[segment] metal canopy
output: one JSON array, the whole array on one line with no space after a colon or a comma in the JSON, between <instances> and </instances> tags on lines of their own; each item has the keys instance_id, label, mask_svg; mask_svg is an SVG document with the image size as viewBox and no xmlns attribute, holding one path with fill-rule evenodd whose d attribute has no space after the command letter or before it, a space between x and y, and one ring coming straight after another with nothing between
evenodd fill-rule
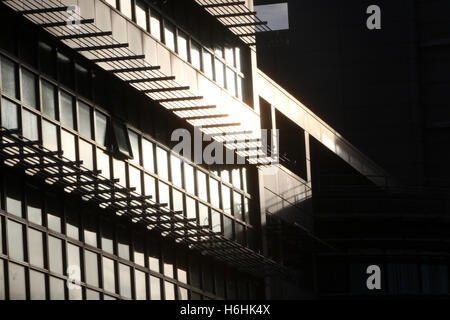
<instances>
[{"instance_id":1,"label":"metal canopy","mask_svg":"<svg viewBox=\"0 0 450 320\"><path fill-rule=\"evenodd\" d=\"M83 200L95 203L101 208L114 212L120 216L125 216L131 219L133 223L144 225L149 229L159 231L163 237L169 238L190 248L212 256L221 261L225 262L242 271L263 276L272 273L285 272L285 268L273 261L232 240L225 238L221 233L213 232L209 226L200 225L196 219L187 219L182 212L169 210L166 204L160 204L151 200L151 196L143 196L134 192L132 188L127 188L117 183L117 180L108 179L100 175L101 171L92 171L82 166L82 162L73 162L63 157L60 152L54 152L44 148L38 141L30 141L20 135L19 130L9 130L0 126L0 158L4 165L24 169L26 174L40 179L51 185L57 185L63 188L65 192L80 196Z\"/></svg>"},{"instance_id":2,"label":"metal canopy","mask_svg":"<svg viewBox=\"0 0 450 320\"><path fill-rule=\"evenodd\" d=\"M175 81L175 77L166 75L160 71L160 66L152 66L145 60L145 56L136 54L129 49L126 43L120 43L113 38L111 31L98 29L93 19L84 19L80 16L72 12L66 11L68 7L58 0L2 0L2 2L51 34L68 46L102 68L149 97L202 131L205 135L209 135L218 142L237 140L242 142L225 146L232 150L252 164L267 164L277 162L264 152L262 147L258 149L253 147L261 145L260 132L255 132L246 128L245 123L236 122L223 115L217 107L206 103L202 99L191 92L188 87L181 85ZM241 17L237 16L222 18L218 18L236 26L230 26L235 33L253 33L261 28L260 22L250 15L245 14ZM217 11L217 14L233 14L241 12L248 12L248 8L240 1L207 1L196 1L203 3L206 9ZM254 36L245 35L243 40L254 41ZM235 25L255 22L255 25L243 27ZM79 21L80 25L74 26L70 21ZM250 144L247 141L258 141Z\"/></svg>"},{"instance_id":3,"label":"metal canopy","mask_svg":"<svg viewBox=\"0 0 450 320\"><path fill-rule=\"evenodd\" d=\"M256 12L250 10L246 5L245 1L225 0L194 0L203 8L236 35L245 43L251 46L256 45L256 32L266 32L272 30L267 26L267 22L261 20L256 16Z\"/></svg>"}]
</instances>

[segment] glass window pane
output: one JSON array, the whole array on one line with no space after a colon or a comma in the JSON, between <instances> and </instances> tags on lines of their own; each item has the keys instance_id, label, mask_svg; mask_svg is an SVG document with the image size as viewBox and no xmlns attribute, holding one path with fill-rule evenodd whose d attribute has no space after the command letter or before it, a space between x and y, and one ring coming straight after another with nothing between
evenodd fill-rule
<instances>
[{"instance_id":1,"label":"glass window pane","mask_svg":"<svg viewBox=\"0 0 450 320\"><path fill-rule=\"evenodd\" d=\"M4 265L4 264L3 260L0 259L0 300L4 300L6 299L5 284Z\"/></svg>"},{"instance_id":2,"label":"glass window pane","mask_svg":"<svg viewBox=\"0 0 450 320\"><path fill-rule=\"evenodd\" d=\"M61 232L61 224L62 208L61 203L59 199L53 196L48 196L46 197L47 201L47 225L49 229L57 232Z\"/></svg>"},{"instance_id":3,"label":"glass window pane","mask_svg":"<svg viewBox=\"0 0 450 320\"><path fill-rule=\"evenodd\" d=\"M142 140L143 158L143 162L144 168L148 171L153 173L155 172L154 167L154 160L153 147L153 143L152 143L145 139Z\"/></svg>"},{"instance_id":4,"label":"glass window pane","mask_svg":"<svg viewBox=\"0 0 450 320\"><path fill-rule=\"evenodd\" d=\"M43 236L42 232L37 231L33 229L28 228L28 240L29 260L30 264L43 268L44 268L44 253Z\"/></svg>"},{"instance_id":5,"label":"glass window pane","mask_svg":"<svg viewBox=\"0 0 450 320\"><path fill-rule=\"evenodd\" d=\"M237 96L239 99L243 99L243 77L242 79L239 75L237 78Z\"/></svg>"},{"instance_id":6,"label":"glass window pane","mask_svg":"<svg viewBox=\"0 0 450 320\"><path fill-rule=\"evenodd\" d=\"M136 189L135 193L136 192L140 194L142 193L141 184L141 171L135 168L130 165L129 168L129 186Z\"/></svg>"},{"instance_id":7,"label":"glass window pane","mask_svg":"<svg viewBox=\"0 0 450 320\"><path fill-rule=\"evenodd\" d=\"M164 27L165 44L170 50L175 51L175 30L173 26L167 23L166 23Z\"/></svg>"},{"instance_id":8,"label":"glass window pane","mask_svg":"<svg viewBox=\"0 0 450 320\"><path fill-rule=\"evenodd\" d=\"M149 247L149 266L150 270L157 272L160 272L160 253L156 243L154 243L150 242Z\"/></svg>"},{"instance_id":9,"label":"glass window pane","mask_svg":"<svg viewBox=\"0 0 450 320\"><path fill-rule=\"evenodd\" d=\"M136 4L136 11L135 9L136 16L136 20L137 24L145 30L147 30L147 8L145 4L140 1L137 1Z\"/></svg>"},{"instance_id":10,"label":"glass window pane","mask_svg":"<svg viewBox=\"0 0 450 320\"><path fill-rule=\"evenodd\" d=\"M186 163L184 163L184 176L185 190L190 193L193 194L195 194L195 187L194 172L194 168L190 165Z\"/></svg>"},{"instance_id":11,"label":"glass window pane","mask_svg":"<svg viewBox=\"0 0 450 320\"><path fill-rule=\"evenodd\" d=\"M244 245L245 245L245 230L244 226L238 223L235 223L235 230L236 240L240 243Z\"/></svg>"},{"instance_id":12,"label":"glass window pane","mask_svg":"<svg viewBox=\"0 0 450 320\"><path fill-rule=\"evenodd\" d=\"M152 199L156 199L156 195L155 180L154 178L146 174L145 173L144 177L145 195L150 195L154 198Z\"/></svg>"},{"instance_id":13,"label":"glass window pane","mask_svg":"<svg viewBox=\"0 0 450 320\"><path fill-rule=\"evenodd\" d=\"M172 250L174 250L170 248L165 248L165 250L163 252L164 256L163 271L165 276L172 278L174 278L174 257L171 251Z\"/></svg>"},{"instance_id":14,"label":"glass window pane","mask_svg":"<svg viewBox=\"0 0 450 320\"><path fill-rule=\"evenodd\" d=\"M1 101L1 105L2 109L1 112L2 122L2 126L6 128L7 129L18 129L19 127L18 116L18 108L16 104L9 101L9 100L2 98Z\"/></svg>"},{"instance_id":15,"label":"glass window pane","mask_svg":"<svg viewBox=\"0 0 450 320\"><path fill-rule=\"evenodd\" d=\"M98 259L98 255L90 251L85 250L85 261L86 269L85 271L86 283L90 285L98 287L99 285L99 275L98 270L99 272Z\"/></svg>"},{"instance_id":16,"label":"glass window pane","mask_svg":"<svg viewBox=\"0 0 450 320\"><path fill-rule=\"evenodd\" d=\"M91 96L91 91L93 86L91 84L92 76L88 69L81 65L77 63L75 63L75 79L76 77L77 90L82 96L90 98Z\"/></svg>"},{"instance_id":17,"label":"glass window pane","mask_svg":"<svg viewBox=\"0 0 450 320\"><path fill-rule=\"evenodd\" d=\"M242 196L238 193L237 192L233 192L233 208L234 216L241 220L243 220L242 200Z\"/></svg>"},{"instance_id":18,"label":"glass window pane","mask_svg":"<svg viewBox=\"0 0 450 320\"><path fill-rule=\"evenodd\" d=\"M215 59L215 80L221 87L225 87L224 68L224 64L217 59Z\"/></svg>"},{"instance_id":19,"label":"glass window pane","mask_svg":"<svg viewBox=\"0 0 450 320\"><path fill-rule=\"evenodd\" d=\"M231 214L231 193L230 188L224 185L222 185L222 199L223 209L226 213Z\"/></svg>"},{"instance_id":20,"label":"glass window pane","mask_svg":"<svg viewBox=\"0 0 450 320\"><path fill-rule=\"evenodd\" d=\"M162 178L166 180L168 180L168 156L167 151L159 147L157 147L157 163L158 175Z\"/></svg>"},{"instance_id":21,"label":"glass window pane","mask_svg":"<svg viewBox=\"0 0 450 320\"><path fill-rule=\"evenodd\" d=\"M30 299L33 300L45 300L46 298L46 294L45 275L42 273L31 270L30 271L29 275L30 279Z\"/></svg>"},{"instance_id":22,"label":"glass window pane","mask_svg":"<svg viewBox=\"0 0 450 320\"><path fill-rule=\"evenodd\" d=\"M65 92L61 92L60 101L61 123L62 125L72 129L75 129L74 118L73 97Z\"/></svg>"},{"instance_id":23,"label":"glass window pane","mask_svg":"<svg viewBox=\"0 0 450 320\"><path fill-rule=\"evenodd\" d=\"M179 32L178 35L177 43L178 47L178 53L182 59L184 59L186 62L188 59L188 41L187 36L183 33Z\"/></svg>"},{"instance_id":24,"label":"glass window pane","mask_svg":"<svg viewBox=\"0 0 450 320\"><path fill-rule=\"evenodd\" d=\"M33 108L37 109L37 96L36 92L37 84L36 76L32 73L25 69L22 69L22 100L24 104Z\"/></svg>"},{"instance_id":25,"label":"glass window pane","mask_svg":"<svg viewBox=\"0 0 450 320\"><path fill-rule=\"evenodd\" d=\"M22 188L19 183L13 181L12 177L8 177L11 182L12 183L8 183L6 190L6 211L9 213L19 217L22 217Z\"/></svg>"},{"instance_id":26,"label":"glass window pane","mask_svg":"<svg viewBox=\"0 0 450 320\"><path fill-rule=\"evenodd\" d=\"M64 280L58 279L59 278L50 277L50 300L64 300L65 298L64 287L65 283Z\"/></svg>"},{"instance_id":27,"label":"glass window pane","mask_svg":"<svg viewBox=\"0 0 450 320\"><path fill-rule=\"evenodd\" d=\"M227 85L227 89L231 94L235 96L237 95L236 90L236 76L235 72L228 68L227 69L226 77Z\"/></svg>"},{"instance_id":28,"label":"glass window pane","mask_svg":"<svg viewBox=\"0 0 450 320\"><path fill-rule=\"evenodd\" d=\"M48 241L49 253L48 251L49 259L49 270L56 273L63 274L63 266L62 245L62 241L56 238L50 236L48 237Z\"/></svg>"},{"instance_id":29,"label":"glass window pane","mask_svg":"<svg viewBox=\"0 0 450 320\"><path fill-rule=\"evenodd\" d=\"M248 223L250 222L250 218L249 216L250 212L249 205L249 200L246 198L244 198L244 220Z\"/></svg>"},{"instance_id":30,"label":"glass window pane","mask_svg":"<svg viewBox=\"0 0 450 320\"><path fill-rule=\"evenodd\" d=\"M96 247L97 247L98 243L97 242L97 216L89 212L83 215L84 237L84 242L89 245Z\"/></svg>"},{"instance_id":31,"label":"glass window pane","mask_svg":"<svg viewBox=\"0 0 450 320\"><path fill-rule=\"evenodd\" d=\"M124 186L126 186L127 181L126 179L126 175L125 162L113 158L113 164L114 178L119 179L119 183Z\"/></svg>"},{"instance_id":32,"label":"glass window pane","mask_svg":"<svg viewBox=\"0 0 450 320\"><path fill-rule=\"evenodd\" d=\"M4 57L1 57L1 77L2 91L12 97L18 98L17 77L16 64L12 61Z\"/></svg>"},{"instance_id":33,"label":"glass window pane","mask_svg":"<svg viewBox=\"0 0 450 320\"><path fill-rule=\"evenodd\" d=\"M79 240L79 227L80 223L79 220L78 209L67 203L66 206L66 232L67 236L73 238L77 240Z\"/></svg>"},{"instance_id":34,"label":"glass window pane","mask_svg":"<svg viewBox=\"0 0 450 320\"><path fill-rule=\"evenodd\" d=\"M160 19L159 15L153 12L151 13L150 22L150 29L151 33L156 39L160 41L161 39L161 28Z\"/></svg>"},{"instance_id":35,"label":"glass window pane","mask_svg":"<svg viewBox=\"0 0 450 320\"><path fill-rule=\"evenodd\" d=\"M24 246L23 229L23 225L12 221L8 220L7 228L8 234L8 253L9 257L17 260L24 261Z\"/></svg>"},{"instance_id":36,"label":"glass window pane","mask_svg":"<svg viewBox=\"0 0 450 320\"><path fill-rule=\"evenodd\" d=\"M117 231L118 231L118 256L126 260L130 260L130 253L129 238L129 234L127 229L122 227L119 227Z\"/></svg>"},{"instance_id":37,"label":"glass window pane","mask_svg":"<svg viewBox=\"0 0 450 320\"><path fill-rule=\"evenodd\" d=\"M128 158L131 157L131 152L128 141L128 132L123 124L113 121L113 128L115 139L115 141L117 145L117 151Z\"/></svg>"},{"instance_id":38,"label":"glass window pane","mask_svg":"<svg viewBox=\"0 0 450 320\"><path fill-rule=\"evenodd\" d=\"M99 149L97 149L97 169L100 170L101 170L101 175L109 179L110 177L110 158L103 150Z\"/></svg>"},{"instance_id":39,"label":"glass window pane","mask_svg":"<svg viewBox=\"0 0 450 320\"><path fill-rule=\"evenodd\" d=\"M107 122L107 117L104 115L100 113L96 112L96 142L103 146L106 146Z\"/></svg>"},{"instance_id":40,"label":"glass window pane","mask_svg":"<svg viewBox=\"0 0 450 320\"><path fill-rule=\"evenodd\" d=\"M42 225L42 210L41 197L39 191L33 188L27 188L27 216L29 221L36 224Z\"/></svg>"},{"instance_id":41,"label":"glass window pane","mask_svg":"<svg viewBox=\"0 0 450 320\"><path fill-rule=\"evenodd\" d=\"M106 0L107 3L113 7L116 8L116 0Z\"/></svg>"},{"instance_id":42,"label":"glass window pane","mask_svg":"<svg viewBox=\"0 0 450 320\"><path fill-rule=\"evenodd\" d=\"M215 288L216 294L220 297L224 298L225 296L225 285L224 276L222 272L223 271L220 271L216 273L216 280L215 284L216 284Z\"/></svg>"},{"instance_id":43,"label":"glass window pane","mask_svg":"<svg viewBox=\"0 0 450 320\"><path fill-rule=\"evenodd\" d=\"M4 253L4 249L3 236L3 225L4 225L3 221L3 217L0 216L0 254ZM2 262L0 259L0 267L2 266ZM2 274L0 271L0 276L1 278ZM1 291L1 287L0 289Z\"/></svg>"},{"instance_id":44,"label":"glass window pane","mask_svg":"<svg viewBox=\"0 0 450 320\"><path fill-rule=\"evenodd\" d=\"M139 265L144 266L145 266L144 244L144 236L141 234L134 234L133 239L134 237L134 262Z\"/></svg>"},{"instance_id":45,"label":"glass window pane","mask_svg":"<svg viewBox=\"0 0 450 320\"><path fill-rule=\"evenodd\" d=\"M197 218L196 209L196 202L193 198L187 197L186 198L186 214L187 218Z\"/></svg>"},{"instance_id":46,"label":"glass window pane","mask_svg":"<svg viewBox=\"0 0 450 320\"><path fill-rule=\"evenodd\" d=\"M57 62L58 74L60 82L65 85L71 87L73 87L74 74L72 60L67 56L59 52L57 52Z\"/></svg>"},{"instance_id":47,"label":"glass window pane","mask_svg":"<svg viewBox=\"0 0 450 320\"><path fill-rule=\"evenodd\" d=\"M223 48L219 46L216 46L214 50L214 53L218 56L222 58L223 58Z\"/></svg>"},{"instance_id":48,"label":"glass window pane","mask_svg":"<svg viewBox=\"0 0 450 320\"><path fill-rule=\"evenodd\" d=\"M199 221L200 225L208 226L209 224L209 211L208 207L202 204L199 204Z\"/></svg>"},{"instance_id":49,"label":"glass window pane","mask_svg":"<svg viewBox=\"0 0 450 320\"><path fill-rule=\"evenodd\" d=\"M165 300L175 300L175 288L174 284L173 284L169 282L165 281Z\"/></svg>"},{"instance_id":50,"label":"glass window pane","mask_svg":"<svg viewBox=\"0 0 450 320\"><path fill-rule=\"evenodd\" d=\"M112 224L108 221L103 220L105 221L102 221L102 250L109 253L114 254L114 250L113 241L114 237Z\"/></svg>"},{"instance_id":51,"label":"glass window pane","mask_svg":"<svg viewBox=\"0 0 450 320\"><path fill-rule=\"evenodd\" d=\"M130 19L132 19L132 11L131 0L120 0L120 11L126 16Z\"/></svg>"},{"instance_id":52,"label":"glass window pane","mask_svg":"<svg viewBox=\"0 0 450 320\"><path fill-rule=\"evenodd\" d=\"M205 75L211 79L213 79L213 63L212 56L209 52L203 51L203 71L205 74Z\"/></svg>"},{"instance_id":53,"label":"glass window pane","mask_svg":"<svg viewBox=\"0 0 450 320\"><path fill-rule=\"evenodd\" d=\"M214 232L220 232L222 231L221 220L221 213L217 211L213 210L212 213L212 228Z\"/></svg>"},{"instance_id":54,"label":"glass window pane","mask_svg":"<svg viewBox=\"0 0 450 320\"><path fill-rule=\"evenodd\" d=\"M229 183L231 182L230 177L230 172L227 170L222 170L221 172L221 176L222 180Z\"/></svg>"},{"instance_id":55,"label":"glass window pane","mask_svg":"<svg viewBox=\"0 0 450 320\"><path fill-rule=\"evenodd\" d=\"M39 139L38 130L38 122L37 116L28 111L24 110L22 112L22 120L23 136L28 139L32 141L36 141Z\"/></svg>"},{"instance_id":56,"label":"glass window pane","mask_svg":"<svg viewBox=\"0 0 450 320\"><path fill-rule=\"evenodd\" d=\"M225 50L225 59L227 63L233 66L235 65L234 53L234 49L229 47L226 47Z\"/></svg>"},{"instance_id":57,"label":"glass window pane","mask_svg":"<svg viewBox=\"0 0 450 320\"><path fill-rule=\"evenodd\" d=\"M242 178L243 176L242 181L243 189L246 193L247 191L247 172L246 168L243 168L242 173Z\"/></svg>"},{"instance_id":58,"label":"glass window pane","mask_svg":"<svg viewBox=\"0 0 450 320\"><path fill-rule=\"evenodd\" d=\"M198 194L199 198L205 201L208 201L207 190L207 185L206 174L202 172L199 170L197 170L197 178Z\"/></svg>"},{"instance_id":59,"label":"glass window pane","mask_svg":"<svg viewBox=\"0 0 450 320\"><path fill-rule=\"evenodd\" d=\"M160 279L156 277L150 276L150 299L153 300L161 300L161 281Z\"/></svg>"},{"instance_id":60,"label":"glass window pane","mask_svg":"<svg viewBox=\"0 0 450 320\"><path fill-rule=\"evenodd\" d=\"M46 114L52 118L56 119L56 93L55 88L53 85L46 81L42 81L41 85L42 87L42 111Z\"/></svg>"},{"instance_id":61,"label":"glass window pane","mask_svg":"<svg viewBox=\"0 0 450 320\"><path fill-rule=\"evenodd\" d=\"M191 286L193 286L199 288L201 287L201 278L200 267L198 261L194 260L191 260L190 263L190 282Z\"/></svg>"},{"instance_id":62,"label":"glass window pane","mask_svg":"<svg viewBox=\"0 0 450 320\"><path fill-rule=\"evenodd\" d=\"M138 165L142 164L141 163L140 158L140 154L139 149L140 151L139 144L139 136L135 133L131 131L129 131L129 136L131 147L133 157L130 161L135 164Z\"/></svg>"},{"instance_id":63,"label":"glass window pane","mask_svg":"<svg viewBox=\"0 0 450 320\"><path fill-rule=\"evenodd\" d=\"M8 280L9 278L9 291L10 297L9 295L10 300L26 300L26 291L25 272L25 268L21 266L17 265L13 263L9 263L8 267L9 271Z\"/></svg>"},{"instance_id":64,"label":"glass window pane","mask_svg":"<svg viewBox=\"0 0 450 320\"><path fill-rule=\"evenodd\" d=\"M80 248L74 245L68 243L67 248L67 267L68 269L72 269L81 270L80 257Z\"/></svg>"},{"instance_id":65,"label":"glass window pane","mask_svg":"<svg viewBox=\"0 0 450 320\"><path fill-rule=\"evenodd\" d=\"M172 183L175 185L179 187L182 187L182 177L181 166L182 164L181 159L171 154L171 169Z\"/></svg>"},{"instance_id":66,"label":"glass window pane","mask_svg":"<svg viewBox=\"0 0 450 320\"><path fill-rule=\"evenodd\" d=\"M210 178L210 184L209 182L210 192L210 198L211 204L217 208L220 208L220 203L219 186L219 182L216 180L212 178Z\"/></svg>"},{"instance_id":67,"label":"glass window pane","mask_svg":"<svg viewBox=\"0 0 450 320\"><path fill-rule=\"evenodd\" d=\"M79 125L79 130L81 134L82 135L86 137L91 139L92 137L92 108L89 106L80 101L79 101L78 105Z\"/></svg>"},{"instance_id":68,"label":"glass window pane","mask_svg":"<svg viewBox=\"0 0 450 320\"><path fill-rule=\"evenodd\" d=\"M119 272L120 272L119 276L120 282L119 281L120 287L120 295L125 297L131 299L132 295L131 294L131 271L130 267L122 264L119 264Z\"/></svg>"},{"instance_id":69,"label":"glass window pane","mask_svg":"<svg viewBox=\"0 0 450 320\"><path fill-rule=\"evenodd\" d=\"M187 289L179 287L178 288L178 292L179 300L189 300L188 296L188 292Z\"/></svg>"},{"instance_id":70,"label":"glass window pane","mask_svg":"<svg viewBox=\"0 0 450 320\"><path fill-rule=\"evenodd\" d=\"M240 170L238 169L233 169L232 172L232 182L235 187L241 189L241 181Z\"/></svg>"},{"instance_id":71,"label":"glass window pane","mask_svg":"<svg viewBox=\"0 0 450 320\"><path fill-rule=\"evenodd\" d=\"M169 186L161 182L159 182L159 203L163 204L169 204L170 202L170 195Z\"/></svg>"},{"instance_id":72,"label":"glass window pane","mask_svg":"<svg viewBox=\"0 0 450 320\"><path fill-rule=\"evenodd\" d=\"M75 136L72 134L62 129L61 134L61 140L63 155L64 157L70 159L68 160L76 161L76 147Z\"/></svg>"},{"instance_id":73,"label":"glass window pane","mask_svg":"<svg viewBox=\"0 0 450 320\"><path fill-rule=\"evenodd\" d=\"M44 120L42 124L43 133L43 146L47 148L54 151L58 150L57 128L55 124L53 124L45 120Z\"/></svg>"},{"instance_id":74,"label":"glass window pane","mask_svg":"<svg viewBox=\"0 0 450 320\"><path fill-rule=\"evenodd\" d=\"M92 290L87 289L86 292L86 300L91 301L101 300L100 299L100 293Z\"/></svg>"},{"instance_id":75,"label":"glass window pane","mask_svg":"<svg viewBox=\"0 0 450 320\"><path fill-rule=\"evenodd\" d=\"M224 236L230 239L233 239L233 223L232 219L224 215L223 217L224 229Z\"/></svg>"},{"instance_id":76,"label":"glass window pane","mask_svg":"<svg viewBox=\"0 0 450 320\"><path fill-rule=\"evenodd\" d=\"M81 139L79 141L79 157L82 162L83 160L83 166L87 168L88 169L93 170L94 168L93 155L93 145L90 144Z\"/></svg>"},{"instance_id":77,"label":"glass window pane","mask_svg":"<svg viewBox=\"0 0 450 320\"><path fill-rule=\"evenodd\" d=\"M107 291L111 292L115 292L115 270L114 261L110 259L103 257L103 288Z\"/></svg>"},{"instance_id":78,"label":"glass window pane","mask_svg":"<svg viewBox=\"0 0 450 320\"><path fill-rule=\"evenodd\" d=\"M211 271L212 270L210 267L206 266L207 267L203 268L203 287L204 291L211 292L213 292L213 285L214 281L213 274Z\"/></svg>"},{"instance_id":79,"label":"glass window pane","mask_svg":"<svg viewBox=\"0 0 450 320\"><path fill-rule=\"evenodd\" d=\"M182 254L178 253L177 256L177 279L179 282L187 284L187 263L186 256Z\"/></svg>"},{"instance_id":80,"label":"glass window pane","mask_svg":"<svg viewBox=\"0 0 450 320\"><path fill-rule=\"evenodd\" d=\"M136 300L145 300L147 299L146 286L146 274L143 272L136 270L135 271L135 284L136 296Z\"/></svg>"},{"instance_id":81,"label":"glass window pane","mask_svg":"<svg viewBox=\"0 0 450 320\"><path fill-rule=\"evenodd\" d=\"M180 192L174 189L172 190L173 196L173 201L172 210L175 211L184 211L183 198L183 193Z\"/></svg>"},{"instance_id":82,"label":"glass window pane","mask_svg":"<svg viewBox=\"0 0 450 320\"><path fill-rule=\"evenodd\" d=\"M236 64L235 64L238 71L242 71L241 68L241 54L240 49L241 48L237 47L235 49L235 54Z\"/></svg>"},{"instance_id":83,"label":"glass window pane","mask_svg":"<svg viewBox=\"0 0 450 320\"><path fill-rule=\"evenodd\" d=\"M53 48L49 45L43 42L40 41L38 42L39 52L40 68L43 72L53 76L55 75L55 56Z\"/></svg>"},{"instance_id":84,"label":"glass window pane","mask_svg":"<svg viewBox=\"0 0 450 320\"><path fill-rule=\"evenodd\" d=\"M201 49L199 45L191 41L191 63L196 69L201 70Z\"/></svg>"}]
</instances>

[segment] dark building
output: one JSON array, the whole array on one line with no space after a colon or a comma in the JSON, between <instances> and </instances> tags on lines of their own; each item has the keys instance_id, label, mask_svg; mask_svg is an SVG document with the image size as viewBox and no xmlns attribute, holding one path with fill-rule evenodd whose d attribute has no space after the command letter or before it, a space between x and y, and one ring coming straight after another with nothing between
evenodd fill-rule
<instances>
[{"instance_id":1,"label":"dark building","mask_svg":"<svg viewBox=\"0 0 450 320\"><path fill-rule=\"evenodd\" d=\"M269 40L275 34L254 14L253 1L211 0L79 0L75 1L45 0L32 1L12 0L0 1L0 300L45 299L96 300L123 299L150 300L291 299L374 294L448 294L448 246L446 189L440 183L430 186L425 183L427 168L418 169L429 145L419 144L421 116L415 113L425 101L412 86L419 84L413 73L417 64L402 59L409 76L389 79L403 84L408 98L395 96L396 88L364 99L362 80L354 98L372 102L390 99L402 102L410 120L393 124L383 104L382 119L364 111L367 131L387 117L386 125L395 130L402 128L408 143L378 136L356 134L340 124L349 117L343 105L327 104L327 92L337 87L301 91L288 71L320 61L305 62L300 49L295 59L282 58L291 66L272 66L270 46L277 45L277 54L283 54L283 39L295 43L294 28L287 34L276 33L277 43ZM378 265L382 272L382 290L369 290L366 285L368 265ZM394 170L392 152L399 152L406 160ZM314 77L333 82L330 73L318 68ZM298 31L320 47L317 36ZM405 175L415 181L414 188L406 188ZM359 26L354 17L348 20L350 30ZM285 68L285 79L270 71ZM310 78L298 82L314 88ZM425 42L431 48L446 42ZM371 82L382 87L385 77ZM342 7L360 12L349 3ZM387 143L385 152L374 148ZM356 147L343 137L350 137L356 141ZM310 109L288 92L311 105ZM414 41L408 37L411 53ZM430 71L429 77L443 74Z\"/></svg>"},{"instance_id":2,"label":"dark building","mask_svg":"<svg viewBox=\"0 0 450 320\"><path fill-rule=\"evenodd\" d=\"M363 296L371 293L360 280L368 265L380 265L382 273L382 290L373 290L372 293L386 295L449 295L448 273L449 189L450 178L448 150L450 114L449 108L450 24L448 1L319 1L289 1L289 30L274 31L258 35L258 67L295 96L385 170L389 177L385 188L376 188L356 178L355 173L327 155L320 144L311 144L313 206L315 235L334 248L334 252L318 253L316 262L317 280L317 292L322 296ZM381 29L370 30L365 24L369 16L366 12L369 5L377 5L381 10ZM261 5L279 2L259 0L254 5ZM325 157L333 160L325 166L325 161L316 161Z\"/></svg>"}]
</instances>

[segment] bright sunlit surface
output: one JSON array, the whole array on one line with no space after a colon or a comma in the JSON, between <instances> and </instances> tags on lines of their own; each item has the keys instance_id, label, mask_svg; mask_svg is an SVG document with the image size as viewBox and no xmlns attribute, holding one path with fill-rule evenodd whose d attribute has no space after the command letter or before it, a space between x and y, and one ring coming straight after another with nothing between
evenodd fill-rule
<instances>
[{"instance_id":1,"label":"bright sunlit surface","mask_svg":"<svg viewBox=\"0 0 450 320\"><path fill-rule=\"evenodd\" d=\"M264 5L259 5L254 7L254 9L257 13L257 17L262 21L267 21L270 29L274 31L279 30L284 30L289 29L288 4L287 1L283 3L272 4Z\"/></svg>"}]
</instances>

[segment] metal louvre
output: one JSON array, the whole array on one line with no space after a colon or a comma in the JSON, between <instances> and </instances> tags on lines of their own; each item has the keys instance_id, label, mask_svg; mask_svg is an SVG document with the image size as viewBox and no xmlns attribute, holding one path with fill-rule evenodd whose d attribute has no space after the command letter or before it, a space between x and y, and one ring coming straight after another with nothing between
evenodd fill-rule
<instances>
[{"instance_id":1,"label":"metal louvre","mask_svg":"<svg viewBox=\"0 0 450 320\"><path fill-rule=\"evenodd\" d=\"M99 29L93 19L84 19L80 16L67 11L68 7L58 0L1 0L8 6L22 15L35 24L42 27L72 49L77 51L91 61L143 93L194 126L199 128L204 134L209 135L218 142L223 142L236 140L241 142L236 144L227 144L226 147L234 151L239 156L246 159L250 164L263 164L274 163L273 159L260 149L255 149L253 144L247 144L245 140L260 141L260 133L245 128L245 123L238 122L230 117L224 117L222 112L216 106L206 102L200 97L189 91L189 87L183 86L177 83L174 78L161 72L159 66L153 66L144 60L145 56L136 54L129 49L126 43L120 43L113 38L112 32ZM83 22L75 28L69 22L73 19ZM234 10L243 10L240 2ZM206 9L219 10L217 6ZM236 30L247 29L250 27L240 27ZM255 19L245 15L246 19ZM222 19L238 19L236 17ZM241 19L235 23L242 23Z\"/></svg>"},{"instance_id":2,"label":"metal louvre","mask_svg":"<svg viewBox=\"0 0 450 320\"><path fill-rule=\"evenodd\" d=\"M286 269L273 261L232 240L225 237L220 233L213 232L209 226L201 226L196 219L188 219L180 212L170 210L164 205L151 200L151 196L145 196L135 193L133 188L126 188L113 179L108 179L102 176L100 171L92 171L83 167L81 161L74 162L63 157L61 152L54 152L44 148L38 141L31 141L21 136L18 130L9 130L0 126L0 158L6 166L22 168L26 174L40 179L51 185L58 185L63 188L65 192L79 195L83 200L94 202L101 208L114 212L118 215L129 217L133 223L144 224L148 229L160 232L163 237L171 239L178 243L187 244L189 248L212 256L219 260L227 263L242 271L264 276L270 273L284 273Z\"/></svg>"},{"instance_id":3,"label":"metal louvre","mask_svg":"<svg viewBox=\"0 0 450 320\"><path fill-rule=\"evenodd\" d=\"M196 0L196 2L225 26L236 35L245 43L251 46L256 45L256 32L266 32L272 30L267 26L267 22L261 20L256 16L256 12L252 11L246 6L245 1L227 0Z\"/></svg>"}]
</instances>

